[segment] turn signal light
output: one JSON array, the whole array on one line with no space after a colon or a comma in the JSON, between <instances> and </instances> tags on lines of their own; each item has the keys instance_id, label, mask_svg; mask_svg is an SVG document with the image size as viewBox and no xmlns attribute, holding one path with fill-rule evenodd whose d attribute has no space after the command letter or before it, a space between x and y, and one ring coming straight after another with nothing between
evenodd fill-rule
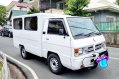
<instances>
[{"instance_id":1,"label":"turn signal light","mask_svg":"<svg viewBox=\"0 0 119 79\"><path fill-rule=\"evenodd\" d=\"M76 48L74 50L74 56L77 57L79 56L79 50L80 49Z\"/></svg>"}]
</instances>

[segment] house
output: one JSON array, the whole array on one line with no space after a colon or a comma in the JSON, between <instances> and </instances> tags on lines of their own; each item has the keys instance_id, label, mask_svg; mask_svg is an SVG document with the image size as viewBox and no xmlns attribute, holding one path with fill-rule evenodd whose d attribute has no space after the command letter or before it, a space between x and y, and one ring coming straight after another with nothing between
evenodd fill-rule
<instances>
[{"instance_id":1,"label":"house","mask_svg":"<svg viewBox=\"0 0 119 79\"><path fill-rule=\"evenodd\" d=\"M25 11L29 9L31 6L30 4L26 3L20 3L16 1L12 1L6 8L8 13L9 12L12 10L21 10Z\"/></svg>"},{"instance_id":2,"label":"house","mask_svg":"<svg viewBox=\"0 0 119 79\"><path fill-rule=\"evenodd\" d=\"M119 21L119 6L106 0L101 0L96 3L89 4L88 7L86 7L83 9L91 13L92 17L93 21L94 19L94 22L98 23L96 22L110 22Z\"/></svg>"},{"instance_id":3,"label":"house","mask_svg":"<svg viewBox=\"0 0 119 79\"><path fill-rule=\"evenodd\" d=\"M118 23L119 19L119 6L106 0L99 0L98 2L90 4L86 7L85 6L84 10L91 13L91 17L95 24L98 26L99 30L104 31L114 31L118 29L119 31L119 26L118 28L119 24L119 21Z\"/></svg>"},{"instance_id":4,"label":"house","mask_svg":"<svg viewBox=\"0 0 119 79\"><path fill-rule=\"evenodd\" d=\"M109 0L97 0L99 1L95 3L91 3L86 7L83 9L86 10L86 11L91 13L91 17L94 22L96 23L103 22L118 21L119 19L119 6L113 3L108 1ZM49 13L53 12L51 13L59 13L64 14L63 11L64 8L66 7L65 4L67 0L19 0L22 2L31 3L36 2L37 5L33 5L41 8L39 9L43 11L44 12Z\"/></svg>"},{"instance_id":5,"label":"house","mask_svg":"<svg viewBox=\"0 0 119 79\"><path fill-rule=\"evenodd\" d=\"M42 10L40 11L45 12L45 10L47 10L52 9L50 8L55 9L62 9L60 10L64 9L65 5L65 4L67 0L19 0L20 2L24 2L29 3L34 7L37 9ZM46 11L48 12L50 11ZM57 10L55 10L55 11L56 11Z\"/></svg>"},{"instance_id":6,"label":"house","mask_svg":"<svg viewBox=\"0 0 119 79\"><path fill-rule=\"evenodd\" d=\"M10 10L10 13L7 20L8 20L7 23L8 26L11 26L12 24L12 17L15 16L26 15L27 13L27 11L16 10L12 10L11 12Z\"/></svg>"},{"instance_id":7,"label":"house","mask_svg":"<svg viewBox=\"0 0 119 79\"><path fill-rule=\"evenodd\" d=\"M20 3L26 3L30 4L30 5L38 10L40 10L40 5L39 7L40 2L39 1L41 0L19 0Z\"/></svg>"},{"instance_id":8,"label":"house","mask_svg":"<svg viewBox=\"0 0 119 79\"><path fill-rule=\"evenodd\" d=\"M26 3L20 3L16 1L13 1L6 7L7 11L7 19L8 17L7 25L10 26L11 26L11 18L12 16L16 16L20 15L27 14L27 12L31 6L30 4Z\"/></svg>"}]
</instances>

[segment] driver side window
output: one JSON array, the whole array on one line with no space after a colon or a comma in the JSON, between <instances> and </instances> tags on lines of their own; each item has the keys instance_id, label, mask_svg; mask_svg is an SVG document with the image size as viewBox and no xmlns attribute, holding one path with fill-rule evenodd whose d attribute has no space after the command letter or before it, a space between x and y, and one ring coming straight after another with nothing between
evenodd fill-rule
<instances>
[{"instance_id":1,"label":"driver side window","mask_svg":"<svg viewBox=\"0 0 119 79\"><path fill-rule=\"evenodd\" d=\"M66 31L65 30L63 21L59 20L50 20L48 26L48 34L58 34L59 35L66 34Z\"/></svg>"}]
</instances>

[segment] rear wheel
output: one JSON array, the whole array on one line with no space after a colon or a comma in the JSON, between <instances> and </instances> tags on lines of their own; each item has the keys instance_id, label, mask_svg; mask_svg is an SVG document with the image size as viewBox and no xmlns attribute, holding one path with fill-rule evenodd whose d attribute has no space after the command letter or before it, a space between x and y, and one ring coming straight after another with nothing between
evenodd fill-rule
<instances>
[{"instance_id":1,"label":"rear wheel","mask_svg":"<svg viewBox=\"0 0 119 79\"><path fill-rule=\"evenodd\" d=\"M28 59L29 58L29 54L22 45L20 48L21 55L23 59Z\"/></svg>"},{"instance_id":2,"label":"rear wheel","mask_svg":"<svg viewBox=\"0 0 119 79\"><path fill-rule=\"evenodd\" d=\"M48 57L48 64L49 68L51 71L52 72L56 74L61 74L63 70L63 65L62 65L60 60L58 56L54 54L50 54Z\"/></svg>"},{"instance_id":3,"label":"rear wheel","mask_svg":"<svg viewBox=\"0 0 119 79\"><path fill-rule=\"evenodd\" d=\"M1 33L1 36L4 36L4 33Z\"/></svg>"}]
</instances>

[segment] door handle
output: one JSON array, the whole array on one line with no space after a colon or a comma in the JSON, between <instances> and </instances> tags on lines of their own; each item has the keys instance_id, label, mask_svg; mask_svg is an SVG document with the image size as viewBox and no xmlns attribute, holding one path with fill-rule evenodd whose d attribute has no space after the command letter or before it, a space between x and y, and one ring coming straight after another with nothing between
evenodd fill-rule
<instances>
[{"instance_id":1,"label":"door handle","mask_svg":"<svg viewBox=\"0 0 119 79\"><path fill-rule=\"evenodd\" d=\"M45 34L45 32L42 33Z\"/></svg>"}]
</instances>

